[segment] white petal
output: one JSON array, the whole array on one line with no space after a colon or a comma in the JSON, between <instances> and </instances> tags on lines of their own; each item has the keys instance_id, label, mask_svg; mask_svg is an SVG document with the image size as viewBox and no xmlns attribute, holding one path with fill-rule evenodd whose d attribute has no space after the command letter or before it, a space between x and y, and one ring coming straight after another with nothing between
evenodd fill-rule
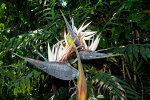
<instances>
[{"instance_id":1,"label":"white petal","mask_svg":"<svg viewBox=\"0 0 150 100\"><path fill-rule=\"evenodd\" d=\"M57 46L55 49L54 58L53 56L53 61L57 61L57 55L59 47Z\"/></svg>"},{"instance_id":2,"label":"white petal","mask_svg":"<svg viewBox=\"0 0 150 100\"><path fill-rule=\"evenodd\" d=\"M48 61L51 61L53 57L53 55L50 48L49 43L48 44Z\"/></svg>"},{"instance_id":3,"label":"white petal","mask_svg":"<svg viewBox=\"0 0 150 100\"><path fill-rule=\"evenodd\" d=\"M77 35L78 37L78 32L77 34L78 31L76 27L74 25L74 30L73 28L74 31Z\"/></svg>"},{"instance_id":4,"label":"white petal","mask_svg":"<svg viewBox=\"0 0 150 100\"><path fill-rule=\"evenodd\" d=\"M92 22L90 22L87 24L83 27L82 28L83 31L86 27L87 29L87 26Z\"/></svg>"},{"instance_id":5,"label":"white petal","mask_svg":"<svg viewBox=\"0 0 150 100\"><path fill-rule=\"evenodd\" d=\"M67 46L68 44L66 37L66 30L64 33L64 39Z\"/></svg>"},{"instance_id":6,"label":"white petal","mask_svg":"<svg viewBox=\"0 0 150 100\"><path fill-rule=\"evenodd\" d=\"M93 40L89 48L91 51L95 51L99 43L100 37L98 36L100 36L99 34L93 43Z\"/></svg>"},{"instance_id":7,"label":"white petal","mask_svg":"<svg viewBox=\"0 0 150 100\"><path fill-rule=\"evenodd\" d=\"M83 42L85 49L87 49L87 45L84 39L83 38Z\"/></svg>"},{"instance_id":8,"label":"white petal","mask_svg":"<svg viewBox=\"0 0 150 100\"><path fill-rule=\"evenodd\" d=\"M92 35L85 36L84 39L86 40L90 40L95 34L90 34Z\"/></svg>"},{"instance_id":9,"label":"white petal","mask_svg":"<svg viewBox=\"0 0 150 100\"><path fill-rule=\"evenodd\" d=\"M57 55L57 60L60 60L64 54L63 50L64 52L64 48L62 43L61 41L59 48Z\"/></svg>"},{"instance_id":10,"label":"white petal","mask_svg":"<svg viewBox=\"0 0 150 100\"><path fill-rule=\"evenodd\" d=\"M74 29L74 19L72 17L72 29Z\"/></svg>"},{"instance_id":11,"label":"white petal","mask_svg":"<svg viewBox=\"0 0 150 100\"><path fill-rule=\"evenodd\" d=\"M77 35L78 34L82 31L82 26L83 28L84 22L77 31Z\"/></svg>"},{"instance_id":12,"label":"white petal","mask_svg":"<svg viewBox=\"0 0 150 100\"><path fill-rule=\"evenodd\" d=\"M89 40L95 35L89 35L91 36L84 37L84 40Z\"/></svg>"},{"instance_id":13,"label":"white petal","mask_svg":"<svg viewBox=\"0 0 150 100\"><path fill-rule=\"evenodd\" d=\"M95 34L97 31L92 31L88 30L88 31L83 32L83 34L86 33L86 36Z\"/></svg>"},{"instance_id":14,"label":"white petal","mask_svg":"<svg viewBox=\"0 0 150 100\"><path fill-rule=\"evenodd\" d=\"M82 24L77 33L78 34L84 30L91 22L89 22L89 23L84 26L83 27L84 23Z\"/></svg>"},{"instance_id":15,"label":"white petal","mask_svg":"<svg viewBox=\"0 0 150 100\"><path fill-rule=\"evenodd\" d=\"M89 47L89 49L90 51L93 45L94 39L94 36L91 42L90 47L88 44Z\"/></svg>"}]
</instances>

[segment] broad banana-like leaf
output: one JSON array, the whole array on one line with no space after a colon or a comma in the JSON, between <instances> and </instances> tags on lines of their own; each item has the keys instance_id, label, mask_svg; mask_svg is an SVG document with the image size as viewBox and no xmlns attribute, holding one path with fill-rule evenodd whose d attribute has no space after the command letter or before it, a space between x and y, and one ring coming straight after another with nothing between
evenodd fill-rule
<instances>
[{"instance_id":1,"label":"broad banana-like leaf","mask_svg":"<svg viewBox=\"0 0 150 100\"><path fill-rule=\"evenodd\" d=\"M61 63L63 62L46 62L38 60L37 60L30 58L23 57L16 54L18 56L25 60L34 65L38 68L47 73L50 75L51 75L59 79L64 80L70 80L77 79L78 77L79 71L70 65L70 63L65 62Z\"/></svg>"},{"instance_id":2,"label":"broad banana-like leaf","mask_svg":"<svg viewBox=\"0 0 150 100\"><path fill-rule=\"evenodd\" d=\"M78 96L77 94L78 98L77 96L78 100L86 100L87 94L87 85L84 73L84 70L83 70L80 58L79 54L76 48L75 47L75 51L78 59L78 68L79 72L78 85Z\"/></svg>"},{"instance_id":3,"label":"broad banana-like leaf","mask_svg":"<svg viewBox=\"0 0 150 100\"><path fill-rule=\"evenodd\" d=\"M75 40L75 42L76 46L81 46L81 44L79 40L79 39L76 34L72 29L66 18L61 10L60 10L64 19L68 30L73 40ZM80 47L80 48L81 48L82 47Z\"/></svg>"},{"instance_id":4,"label":"broad banana-like leaf","mask_svg":"<svg viewBox=\"0 0 150 100\"><path fill-rule=\"evenodd\" d=\"M89 60L94 59L107 58L108 57L119 56L120 54L104 53L100 53L93 51L80 51L79 53L81 60Z\"/></svg>"}]
</instances>

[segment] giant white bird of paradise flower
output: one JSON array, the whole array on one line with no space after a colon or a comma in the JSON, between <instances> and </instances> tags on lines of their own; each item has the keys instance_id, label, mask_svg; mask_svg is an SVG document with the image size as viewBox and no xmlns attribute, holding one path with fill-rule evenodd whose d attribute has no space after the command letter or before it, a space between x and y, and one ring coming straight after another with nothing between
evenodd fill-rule
<instances>
[{"instance_id":1,"label":"giant white bird of paradise flower","mask_svg":"<svg viewBox=\"0 0 150 100\"><path fill-rule=\"evenodd\" d=\"M52 48L51 50L49 43L48 46L48 59L49 63L51 61L61 62L66 61L70 51L71 51L72 47L72 45L69 46L69 44L68 46L66 42L64 45L64 40L60 41L58 41Z\"/></svg>"},{"instance_id":2,"label":"giant white bird of paradise flower","mask_svg":"<svg viewBox=\"0 0 150 100\"><path fill-rule=\"evenodd\" d=\"M100 39L100 33L96 38L95 40L94 38L95 33L96 35L96 31L86 30L85 30L91 22L87 23L89 24L84 25L85 22L81 25L79 29L76 28L74 22L73 17L72 20L72 28L74 32L75 32L81 43L83 51L84 50L95 51L99 43ZM87 45L86 40L89 42L91 41L91 43Z\"/></svg>"},{"instance_id":3,"label":"giant white bird of paradise flower","mask_svg":"<svg viewBox=\"0 0 150 100\"><path fill-rule=\"evenodd\" d=\"M101 34L97 35L96 39L94 39L94 35L96 34L96 31L94 31L88 30L84 31L91 22L85 25L83 24L86 22L83 23L79 29L78 29L75 27L73 19L72 20L72 27L71 27L63 13L61 12L64 19L69 33L71 38L74 40L75 40L75 44L77 47L81 47L79 49L80 58L83 60L97 59L102 58L110 57L114 56L118 56L117 54L113 54L109 53L110 54L103 53L99 53L95 51L98 46L100 39L100 35ZM88 41L88 45L87 43Z\"/></svg>"},{"instance_id":4,"label":"giant white bird of paradise flower","mask_svg":"<svg viewBox=\"0 0 150 100\"><path fill-rule=\"evenodd\" d=\"M95 40L94 41L94 36L96 33L96 31L94 31L88 30L84 31L91 22L87 23L89 24L84 25L85 22L81 25L79 29L76 28L74 22L73 18L72 21L72 27L70 26L66 18L62 12L61 12L66 24L68 30L70 35L71 36L73 40L75 40L76 47L77 46L81 46L81 48L82 50L95 51L99 43L100 37L100 35L97 36ZM91 41L92 41L90 45L88 45L86 44L86 40Z\"/></svg>"},{"instance_id":5,"label":"giant white bird of paradise flower","mask_svg":"<svg viewBox=\"0 0 150 100\"><path fill-rule=\"evenodd\" d=\"M30 63L34 65L38 68L42 70L50 75L51 75L59 79L64 80L70 80L77 79L79 74L79 71L73 67L72 67L70 63L68 63L67 59L69 55L72 48L72 45L63 45L64 40L60 41L58 41L52 48L52 50L49 45L48 43L48 60L41 54L38 52L39 55L43 58L44 58L45 61L42 61L30 58L20 56L14 53L16 55L22 58L23 59L24 59Z\"/></svg>"}]
</instances>

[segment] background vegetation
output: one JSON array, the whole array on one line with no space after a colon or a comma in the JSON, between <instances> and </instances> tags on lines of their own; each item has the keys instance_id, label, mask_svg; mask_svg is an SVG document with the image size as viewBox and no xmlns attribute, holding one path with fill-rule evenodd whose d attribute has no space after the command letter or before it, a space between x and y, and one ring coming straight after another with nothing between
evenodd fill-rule
<instances>
[{"instance_id":1,"label":"background vegetation","mask_svg":"<svg viewBox=\"0 0 150 100\"><path fill-rule=\"evenodd\" d=\"M87 80L88 88L88 99L93 100L101 99L102 100L111 100L113 99L118 100L122 99L135 100L148 100L150 95L150 61L150 15L150 2L147 0L78 0L2 0L0 3L0 100L9 99L39 99L53 99L54 97L60 100L74 100L76 96L76 90L74 85L72 81L63 81L56 79L37 69L25 61L13 55L11 51L18 53L20 55L36 59L42 59L34 52L36 48L47 58L47 42L51 45L55 44L57 41L57 39L63 39L63 31L65 23L59 9L63 11L68 20L73 17L75 22L75 26L80 26L86 19L87 22L92 21L88 28L94 31L97 31L97 35L101 33L101 39L97 50L99 49L112 48L107 51L102 51L107 53L108 52L125 54L123 55L125 56L113 57L105 59L100 59L89 61L82 61L86 76ZM78 66L75 63L74 66Z\"/></svg>"}]
</instances>

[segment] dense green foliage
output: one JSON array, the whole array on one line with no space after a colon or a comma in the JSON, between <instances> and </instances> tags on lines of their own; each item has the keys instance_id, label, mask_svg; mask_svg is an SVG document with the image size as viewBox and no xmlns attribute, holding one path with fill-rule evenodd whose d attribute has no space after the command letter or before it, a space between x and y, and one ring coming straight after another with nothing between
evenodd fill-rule
<instances>
[{"instance_id":1,"label":"dense green foliage","mask_svg":"<svg viewBox=\"0 0 150 100\"><path fill-rule=\"evenodd\" d=\"M47 43L51 43L49 44L52 45L56 43L58 38L62 40L65 23L61 14L60 10L63 11L68 20L72 17L74 18L75 26L79 26L86 20L86 22L92 21L88 28L94 31L97 31L97 35L101 34L100 42L97 50L99 49L112 48L103 52L107 52L118 53L123 54L123 56L113 57L104 59L100 59L89 61L82 61L85 74L87 79L88 91L88 99L93 100L101 99L102 100L111 100L113 99L118 100L122 99L135 100L147 100L150 95L150 73L149 75L150 67L150 23L150 2L146 0L76 0L9 0L2 0L0 3L0 100L11 99L53 99L54 95L59 100L74 100L76 96L76 91L75 86L72 81L64 81L56 79L37 69L33 66L25 61L13 55L12 51L17 53L22 56L43 60L34 52L36 48L47 58ZM77 64L72 64L76 67L77 67ZM56 92L54 87L52 86L56 86Z\"/></svg>"}]
</instances>

